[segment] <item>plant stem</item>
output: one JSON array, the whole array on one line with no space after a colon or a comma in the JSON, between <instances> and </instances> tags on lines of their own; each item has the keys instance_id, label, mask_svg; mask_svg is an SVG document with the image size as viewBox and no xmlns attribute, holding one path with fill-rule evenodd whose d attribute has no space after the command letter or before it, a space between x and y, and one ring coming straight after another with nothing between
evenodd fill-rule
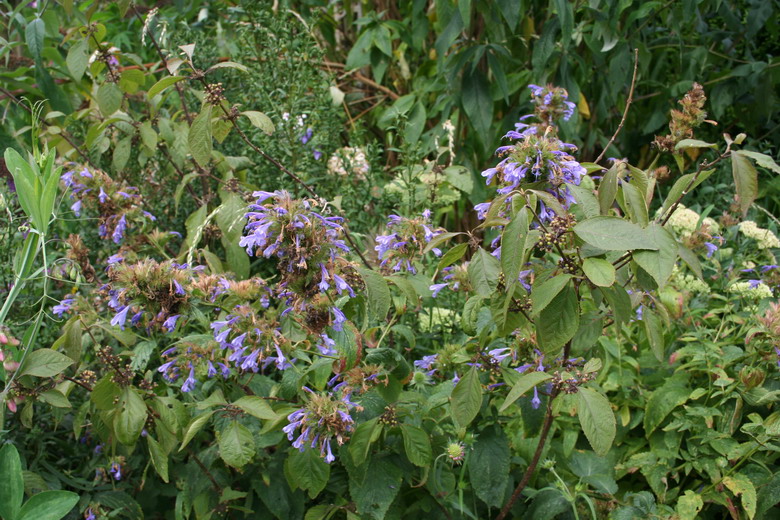
<instances>
[{"instance_id":1,"label":"plant stem","mask_svg":"<svg viewBox=\"0 0 780 520\"><path fill-rule=\"evenodd\" d=\"M615 132L612 136L607 144L594 162L595 163L599 163L622 129L626 119L628 112L633 100L633 96L636 82L638 63L638 48L634 50L634 64L632 80L626 105L620 122Z\"/></svg>"}]
</instances>

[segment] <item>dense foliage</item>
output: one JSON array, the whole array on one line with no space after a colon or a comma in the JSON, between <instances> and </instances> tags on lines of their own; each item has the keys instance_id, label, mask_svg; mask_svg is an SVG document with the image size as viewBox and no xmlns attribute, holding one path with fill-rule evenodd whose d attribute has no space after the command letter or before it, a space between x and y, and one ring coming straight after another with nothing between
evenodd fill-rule
<instances>
[{"instance_id":1,"label":"dense foliage","mask_svg":"<svg viewBox=\"0 0 780 520\"><path fill-rule=\"evenodd\" d=\"M3 3L0 146L3 150L0 345L0 519L48 518L457 518L610 518L615 519L772 518L780 512L780 330L777 154L778 8L772 2L726 0L669 2L407 1L175 2L152 8L125 1Z\"/></svg>"}]
</instances>

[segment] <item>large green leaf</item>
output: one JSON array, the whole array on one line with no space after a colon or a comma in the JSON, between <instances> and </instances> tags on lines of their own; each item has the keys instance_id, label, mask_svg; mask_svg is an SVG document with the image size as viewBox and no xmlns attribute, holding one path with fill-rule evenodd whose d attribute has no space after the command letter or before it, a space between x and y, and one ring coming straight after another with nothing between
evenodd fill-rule
<instances>
[{"instance_id":1,"label":"large green leaf","mask_svg":"<svg viewBox=\"0 0 780 520\"><path fill-rule=\"evenodd\" d=\"M359 271L366 285L366 294L368 307L374 317L381 321L386 319L392 300L390 291L386 281L383 276L376 271L360 268Z\"/></svg>"},{"instance_id":2,"label":"large green leaf","mask_svg":"<svg viewBox=\"0 0 780 520\"><path fill-rule=\"evenodd\" d=\"M24 485L20 457L14 445L10 444L4 444L0 450L0 518L11 520L16 518L22 503L24 491Z\"/></svg>"},{"instance_id":3,"label":"large green leaf","mask_svg":"<svg viewBox=\"0 0 780 520\"><path fill-rule=\"evenodd\" d=\"M72 359L65 355L51 349L44 348L33 351L27 358L19 370L19 376L27 375L41 377L52 377L59 374L75 362Z\"/></svg>"},{"instance_id":4,"label":"large green leaf","mask_svg":"<svg viewBox=\"0 0 780 520\"><path fill-rule=\"evenodd\" d=\"M485 296L492 296L498 284L499 261L489 253L482 248L479 248L472 258L468 266L468 272L471 283L478 295Z\"/></svg>"},{"instance_id":5,"label":"large green leaf","mask_svg":"<svg viewBox=\"0 0 780 520\"><path fill-rule=\"evenodd\" d=\"M731 157L733 178L734 180L738 202L744 217L758 194L758 175L756 169L748 158L739 151L733 151Z\"/></svg>"},{"instance_id":6,"label":"large green leaf","mask_svg":"<svg viewBox=\"0 0 780 520\"><path fill-rule=\"evenodd\" d=\"M544 281L539 285L532 288L531 297L533 314L537 315L543 311L564 288L568 284L572 277L570 274L561 274Z\"/></svg>"},{"instance_id":7,"label":"large green leaf","mask_svg":"<svg viewBox=\"0 0 780 520\"><path fill-rule=\"evenodd\" d=\"M535 387L539 384L552 378L552 376L545 372L533 371L521 375L513 385L503 404L501 406L499 410L501 413L511 405L520 397L528 391Z\"/></svg>"},{"instance_id":8,"label":"large green leaf","mask_svg":"<svg viewBox=\"0 0 780 520\"><path fill-rule=\"evenodd\" d=\"M387 512L401 488L403 473L401 469L386 458L373 458L368 465L370 469L363 472L357 471L350 471L349 488L350 494L356 505L359 518L367 520L383 520Z\"/></svg>"},{"instance_id":9,"label":"large green leaf","mask_svg":"<svg viewBox=\"0 0 780 520\"><path fill-rule=\"evenodd\" d=\"M680 379L674 378L668 380L664 385L654 391L649 398L645 407L644 426L646 436L649 437L652 433L663 421L670 412L687 401L689 399L691 392Z\"/></svg>"},{"instance_id":10,"label":"large green leaf","mask_svg":"<svg viewBox=\"0 0 780 520\"><path fill-rule=\"evenodd\" d=\"M262 420L275 420L279 417L270 406L266 400L256 396L245 396L232 403L232 404L252 416Z\"/></svg>"},{"instance_id":11,"label":"large green leaf","mask_svg":"<svg viewBox=\"0 0 780 520\"><path fill-rule=\"evenodd\" d=\"M216 432L218 441L220 455L224 462L230 466L240 469L252 460L255 452L255 442L252 433L244 426L236 421L231 421L225 428Z\"/></svg>"},{"instance_id":12,"label":"large green leaf","mask_svg":"<svg viewBox=\"0 0 780 520\"><path fill-rule=\"evenodd\" d=\"M638 225L618 217L604 216L599 216L584 220L574 227L574 232L585 242L599 249L606 250L624 251L638 249L657 250L658 246L653 241L651 235Z\"/></svg>"},{"instance_id":13,"label":"large green leaf","mask_svg":"<svg viewBox=\"0 0 780 520\"><path fill-rule=\"evenodd\" d=\"M604 259L591 257L585 259L582 265L583 272L593 284L602 287L610 287L615 283L616 277L616 273L615 268L612 263Z\"/></svg>"},{"instance_id":14,"label":"large green leaf","mask_svg":"<svg viewBox=\"0 0 780 520\"><path fill-rule=\"evenodd\" d=\"M32 496L22 507L15 520L59 520L66 516L79 500L79 496L73 492L57 490L58 491L44 491Z\"/></svg>"},{"instance_id":15,"label":"large green leaf","mask_svg":"<svg viewBox=\"0 0 780 520\"><path fill-rule=\"evenodd\" d=\"M479 374L476 368L472 366L469 370L458 382L452 392L451 401L452 416L456 424L460 427L464 428L469 425L479 412L482 404L482 387L479 378Z\"/></svg>"},{"instance_id":16,"label":"large green leaf","mask_svg":"<svg viewBox=\"0 0 780 520\"><path fill-rule=\"evenodd\" d=\"M168 461L168 455L160 445L150 434L146 436L151 461L156 471L165 483L169 482L168 469L169 466Z\"/></svg>"},{"instance_id":17,"label":"large green leaf","mask_svg":"<svg viewBox=\"0 0 780 520\"><path fill-rule=\"evenodd\" d=\"M488 84L483 72L477 68L472 68L470 72L464 73L463 77L461 98L465 112L477 133L483 140L488 141L491 135L491 128L493 117L493 103Z\"/></svg>"},{"instance_id":18,"label":"large green leaf","mask_svg":"<svg viewBox=\"0 0 780 520\"><path fill-rule=\"evenodd\" d=\"M535 321L538 342L541 349L547 354L553 353L573 338L579 327L579 307L577 298L574 288L568 284L544 309Z\"/></svg>"},{"instance_id":19,"label":"large green leaf","mask_svg":"<svg viewBox=\"0 0 780 520\"><path fill-rule=\"evenodd\" d=\"M664 287L671 276L677 260L678 254L678 242L668 230L656 223L653 223L645 229L651 237L652 242L658 246L658 249L654 251L637 251L633 253L633 258L647 273L651 275L658 285L659 289Z\"/></svg>"},{"instance_id":20,"label":"large green leaf","mask_svg":"<svg viewBox=\"0 0 780 520\"><path fill-rule=\"evenodd\" d=\"M66 60L66 64L70 73L77 82L80 81L84 74L88 65L89 51L88 43L85 37L74 44L69 48Z\"/></svg>"},{"instance_id":21,"label":"large green leaf","mask_svg":"<svg viewBox=\"0 0 780 520\"><path fill-rule=\"evenodd\" d=\"M502 234L501 243L501 266L504 273L507 285L518 280L519 275L524 261L526 252L531 246L529 238L531 236L529 232L529 212L526 208L522 208L505 228Z\"/></svg>"},{"instance_id":22,"label":"large green leaf","mask_svg":"<svg viewBox=\"0 0 780 520\"><path fill-rule=\"evenodd\" d=\"M430 464L432 460L432 450L429 435L422 429L414 426L403 424L401 428L404 444L405 451L410 462L417 466L424 467Z\"/></svg>"},{"instance_id":23,"label":"large green leaf","mask_svg":"<svg viewBox=\"0 0 780 520\"><path fill-rule=\"evenodd\" d=\"M587 387L580 387L577 393L577 414L585 435L594 451L599 455L604 456L609 452L616 434L616 421L610 403L606 397L592 389Z\"/></svg>"},{"instance_id":24,"label":"large green leaf","mask_svg":"<svg viewBox=\"0 0 780 520\"><path fill-rule=\"evenodd\" d=\"M211 158L213 146L211 120L212 106L209 104L204 104L201 112L193 121L189 131L188 140L190 152L194 160L201 166L207 166Z\"/></svg>"},{"instance_id":25,"label":"large green leaf","mask_svg":"<svg viewBox=\"0 0 780 520\"><path fill-rule=\"evenodd\" d=\"M504 502L505 492L509 479L509 475L511 455L508 438L500 428L495 427L486 429L479 436L470 455L469 472L471 484L477 496L490 507L500 508Z\"/></svg>"},{"instance_id":26,"label":"large green leaf","mask_svg":"<svg viewBox=\"0 0 780 520\"><path fill-rule=\"evenodd\" d=\"M114 429L118 440L125 445L133 445L139 437L144 427L147 417L147 410L146 405L140 395L131 387L126 387L122 392L119 403L114 422Z\"/></svg>"},{"instance_id":27,"label":"large green leaf","mask_svg":"<svg viewBox=\"0 0 780 520\"><path fill-rule=\"evenodd\" d=\"M105 117L109 117L119 110L123 98L123 94L117 85L114 83L107 82L100 86L96 95L96 100L101 113Z\"/></svg>"},{"instance_id":28,"label":"large green leaf","mask_svg":"<svg viewBox=\"0 0 780 520\"><path fill-rule=\"evenodd\" d=\"M294 449L290 449L286 463L286 473L293 479L289 483L292 488L298 487L308 492L310 498L314 499L325 487L330 477L330 465L324 461L316 449L308 449L301 451Z\"/></svg>"}]
</instances>

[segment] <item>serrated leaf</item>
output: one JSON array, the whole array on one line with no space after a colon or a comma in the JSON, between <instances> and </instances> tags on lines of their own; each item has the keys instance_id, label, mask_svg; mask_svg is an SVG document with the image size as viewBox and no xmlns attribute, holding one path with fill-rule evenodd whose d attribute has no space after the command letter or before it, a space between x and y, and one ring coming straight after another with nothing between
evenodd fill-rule
<instances>
[{"instance_id":1,"label":"serrated leaf","mask_svg":"<svg viewBox=\"0 0 780 520\"><path fill-rule=\"evenodd\" d=\"M289 451L288 458L286 462L287 468L287 472L293 481L289 482L291 488L298 487L308 492L310 498L315 499L325 487L330 477L330 465L323 460L316 449L307 448L301 451L293 449Z\"/></svg>"},{"instance_id":2,"label":"serrated leaf","mask_svg":"<svg viewBox=\"0 0 780 520\"><path fill-rule=\"evenodd\" d=\"M658 285L659 289L664 287L671 276L677 261L678 249L678 242L668 230L656 223L653 223L645 229L653 242L658 246L658 250L654 251L637 251L633 253L633 258L647 273L651 275Z\"/></svg>"},{"instance_id":3,"label":"serrated leaf","mask_svg":"<svg viewBox=\"0 0 780 520\"><path fill-rule=\"evenodd\" d=\"M22 475L21 461L17 450L13 444L4 444L0 450L0 482L0 517L5 518L12 519L16 518L22 504L24 492L24 486Z\"/></svg>"},{"instance_id":4,"label":"serrated leaf","mask_svg":"<svg viewBox=\"0 0 780 520\"><path fill-rule=\"evenodd\" d=\"M560 274L549 279L538 285L533 287L531 292L532 310L533 314L537 315L543 311L552 301L566 286L573 275L565 274Z\"/></svg>"},{"instance_id":5,"label":"serrated leaf","mask_svg":"<svg viewBox=\"0 0 780 520\"><path fill-rule=\"evenodd\" d=\"M156 471L163 481L167 483L169 482L168 469L168 457L160 445L150 434L146 436L150 457L153 465Z\"/></svg>"},{"instance_id":6,"label":"serrated leaf","mask_svg":"<svg viewBox=\"0 0 780 520\"><path fill-rule=\"evenodd\" d=\"M541 349L545 354L553 354L575 336L579 326L580 317L578 300L574 288L568 284L544 309L535 321L538 342Z\"/></svg>"},{"instance_id":7,"label":"serrated leaf","mask_svg":"<svg viewBox=\"0 0 780 520\"><path fill-rule=\"evenodd\" d=\"M527 208L522 208L513 218L511 222L506 226L502 233L501 242L501 266L504 273L507 284L517 281L527 252L531 246L530 242L529 223L530 218Z\"/></svg>"},{"instance_id":8,"label":"serrated leaf","mask_svg":"<svg viewBox=\"0 0 780 520\"><path fill-rule=\"evenodd\" d=\"M776 173L780 173L780 166L768 155L752 151L744 150L740 150L739 153L744 156L748 157L755 161L755 163L764 168L769 169Z\"/></svg>"},{"instance_id":9,"label":"serrated leaf","mask_svg":"<svg viewBox=\"0 0 780 520\"><path fill-rule=\"evenodd\" d=\"M458 382L452 392L451 401L452 416L457 426L464 428L468 426L477 415L482 405L482 388L476 368L472 366L469 370Z\"/></svg>"},{"instance_id":10,"label":"serrated leaf","mask_svg":"<svg viewBox=\"0 0 780 520\"><path fill-rule=\"evenodd\" d=\"M484 296L491 296L494 292L498 283L499 265L499 261L489 253L482 248L479 248L471 260L468 266L469 279L477 294Z\"/></svg>"},{"instance_id":11,"label":"serrated leaf","mask_svg":"<svg viewBox=\"0 0 780 520\"><path fill-rule=\"evenodd\" d=\"M109 117L119 110L123 98L123 94L117 85L114 83L107 82L100 86L96 94L96 100L99 108L104 117Z\"/></svg>"},{"instance_id":12,"label":"serrated leaf","mask_svg":"<svg viewBox=\"0 0 780 520\"><path fill-rule=\"evenodd\" d=\"M229 61L223 61L211 66L206 72L210 72L217 69L224 68L229 68L236 69L248 73L249 69L245 66L241 64L235 62Z\"/></svg>"},{"instance_id":13,"label":"serrated leaf","mask_svg":"<svg viewBox=\"0 0 780 520\"><path fill-rule=\"evenodd\" d=\"M134 445L143 430L147 417L147 408L141 396L131 387L125 387L121 394L114 421L114 429L117 439L122 443L129 446Z\"/></svg>"},{"instance_id":14,"label":"serrated leaf","mask_svg":"<svg viewBox=\"0 0 780 520\"><path fill-rule=\"evenodd\" d=\"M580 387L577 393L577 414L581 425L588 440L595 453L604 457L609 451L616 434L616 420L608 399L601 394L588 387Z\"/></svg>"},{"instance_id":15,"label":"serrated leaf","mask_svg":"<svg viewBox=\"0 0 780 520\"><path fill-rule=\"evenodd\" d=\"M76 505L79 499L79 495L69 491L55 490L57 491L44 491L34 495L23 505L18 514L15 520L60 520L67 515L70 510Z\"/></svg>"},{"instance_id":16,"label":"serrated leaf","mask_svg":"<svg viewBox=\"0 0 780 520\"><path fill-rule=\"evenodd\" d=\"M717 148L717 144L707 142L695 139L684 139L675 144L675 151L679 150L691 148L710 148L714 149Z\"/></svg>"},{"instance_id":17,"label":"serrated leaf","mask_svg":"<svg viewBox=\"0 0 780 520\"><path fill-rule=\"evenodd\" d=\"M505 492L509 478L511 453L508 439L500 428L489 428L478 436L470 455L469 474L471 484L478 498L490 507L500 508L504 502Z\"/></svg>"},{"instance_id":18,"label":"serrated leaf","mask_svg":"<svg viewBox=\"0 0 780 520\"><path fill-rule=\"evenodd\" d=\"M757 499L757 495L755 487L749 478L743 474L737 473L723 478L722 483L736 496L740 497L743 507L748 514L748 518L752 520L756 513Z\"/></svg>"},{"instance_id":19,"label":"serrated leaf","mask_svg":"<svg viewBox=\"0 0 780 520\"><path fill-rule=\"evenodd\" d=\"M596 248L609 251L623 251L639 249L652 250L657 250L658 246L652 242L652 238L645 230L638 225L618 217L604 216L599 216L584 220L576 225L573 230L582 240Z\"/></svg>"},{"instance_id":20,"label":"serrated leaf","mask_svg":"<svg viewBox=\"0 0 780 520\"><path fill-rule=\"evenodd\" d=\"M89 51L88 43L86 39L81 39L69 48L66 60L67 67L70 73L77 82L81 80L85 72L88 65Z\"/></svg>"},{"instance_id":21,"label":"serrated leaf","mask_svg":"<svg viewBox=\"0 0 780 520\"><path fill-rule=\"evenodd\" d=\"M236 421L232 421L222 430L217 430L217 436L220 456L227 465L240 469L252 460L255 452L255 444L253 436L249 430L244 426Z\"/></svg>"},{"instance_id":22,"label":"serrated leaf","mask_svg":"<svg viewBox=\"0 0 780 520\"><path fill-rule=\"evenodd\" d=\"M45 22L40 18L37 17L28 23L25 30L26 43L31 54L36 61L41 61L45 34Z\"/></svg>"},{"instance_id":23,"label":"serrated leaf","mask_svg":"<svg viewBox=\"0 0 780 520\"><path fill-rule=\"evenodd\" d=\"M445 268L453 264L462 258L466 252L468 247L468 243L462 243L454 246L443 255L440 260L437 266L437 270L440 271Z\"/></svg>"},{"instance_id":24,"label":"serrated leaf","mask_svg":"<svg viewBox=\"0 0 780 520\"><path fill-rule=\"evenodd\" d=\"M392 300L390 291L386 281L382 275L375 271L360 268L359 272L365 283L366 287L366 295L368 307L374 317L380 320L386 319Z\"/></svg>"},{"instance_id":25,"label":"serrated leaf","mask_svg":"<svg viewBox=\"0 0 780 520\"><path fill-rule=\"evenodd\" d=\"M645 407L644 426L645 434L648 438L652 433L663 421L672 410L686 402L692 392L677 379L670 379L662 386L654 391L649 398Z\"/></svg>"},{"instance_id":26,"label":"serrated leaf","mask_svg":"<svg viewBox=\"0 0 780 520\"><path fill-rule=\"evenodd\" d=\"M213 146L211 126L211 118L212 106L209 104L205 104L201 112L193 121L189 131L188 140L189 148L193 158L200 166L206 167L211 159Z\"/></svg>"},{"instance_id":27,"label":"serrated leaf","mask_svg":"<svg viewBox=\"0 0 780 520\"><path fill-rule=\"evenodd\" d=\"M404 424L401 427L405 451L410 462L416 466L425 467L431 463L432 459L432 450L429 435L423 429L413 426Z\"/></svg>"}]
</instances>

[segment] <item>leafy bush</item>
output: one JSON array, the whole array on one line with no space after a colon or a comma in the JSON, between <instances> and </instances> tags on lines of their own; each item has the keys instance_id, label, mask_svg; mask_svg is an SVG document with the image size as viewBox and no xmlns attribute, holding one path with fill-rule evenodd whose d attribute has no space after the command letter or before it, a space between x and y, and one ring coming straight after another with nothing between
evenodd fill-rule
<instances>
[{"instance_id":1,"label":"leafy bush","mask_svg":"<svg viewBox=\"0 0 780 520\"><path fill-rule=\"evenodd\" d=\"M762 109L749 98L760 91L774 97L773 6L740 4L742 21L721 2L588 5L447 1L382 5L303 2L280 6L201 4L148 10L130 3L20 5L7 21L9 71L2 79L9 117L1 135L9 182L3 189L4 301L0 314L3 371L0 515L26 519L28 505L56 499L71 517L262 518L677 518L772 518L780 487L776 440L780 430L780 305L776 304L778 239L771 176L780 168L766 151L776 145L772 118L746 117ZM690 68L679 74L662 22L669 27ZM708 112L736 123L717 127ZM661 93L681 98L675 110ZM727 50L708 45L717 34ZM32 497L21 507L22 488Z\"/></svg>"}]
</instances>

